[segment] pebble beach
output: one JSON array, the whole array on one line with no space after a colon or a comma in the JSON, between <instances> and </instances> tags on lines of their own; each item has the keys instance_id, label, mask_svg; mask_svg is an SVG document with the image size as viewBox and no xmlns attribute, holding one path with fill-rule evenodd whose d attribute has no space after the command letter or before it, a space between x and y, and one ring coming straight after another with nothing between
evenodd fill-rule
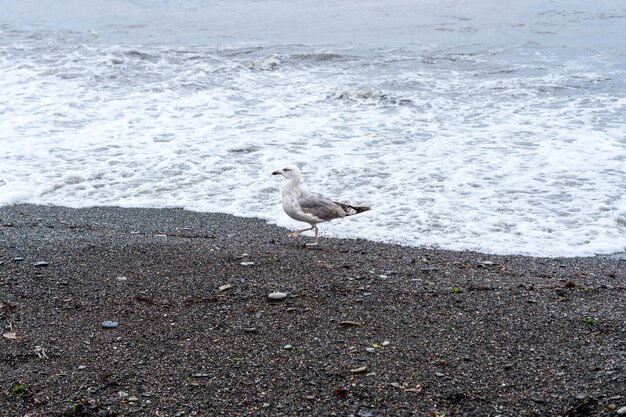
<instances>
[{"instance_id":1,"label":"pebble beach","mask_svg":"<svg viewBox=\"0 0 626 417\"><path fill-rule=\"evenodd\" d=\"M84 208L74 209L55 206L15 205L0 207L0 408L2 416L470 416L610 416L626 414L626 262L617 257L553 258L506 256L405 247L360 240L322 238L320 247L305 247L306 236L299 240L287 238L288 230L254 219L173 209Z\"/></svg>"}]
</instances>

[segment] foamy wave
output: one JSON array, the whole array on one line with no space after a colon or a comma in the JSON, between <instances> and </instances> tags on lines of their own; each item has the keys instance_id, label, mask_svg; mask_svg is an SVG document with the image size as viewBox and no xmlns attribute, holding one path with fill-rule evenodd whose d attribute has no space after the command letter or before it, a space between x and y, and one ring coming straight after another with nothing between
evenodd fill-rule
<instances>
[{"instance_id":1,"label":"foamy wave","mask_svg":"<svg viewBox=\"0 0 626 417\"><path fill-rule=\"evenodd\" d=\"M281 62L278 58L274 57L268 57L264 58L246 61L241 64L245 68L253 70L270 71L276 70L279 66Z\"/></svg>"},{"instance_id":2,"label":"foamy wave","mask_svg":"<svg viewBox=\"0 0 626 417\"><path fill-rule=\"evenodd\" d=\"M380 91L370 91L366 90L362 91L344 90L338 90L328 96L335 100L339 100L354 101L372 104L375 103L406 105L412 104L411 99L393 97Z\"/></svg>"},{"instance_id":3,"label":"foamy wave","mask_svg":"<svg viewBox=\"0 0 626 417\"><path fill-rule=\"evenodd\" d=\"M554 63L553 54L542 58L543 49L531 46L494 51L476 46L461 46L452 51L426 47L327 52L307 46L219 48L100 45L88 34L62 34L51 49L45 35L27 37L13 33L21 41L0 47L0 88L4 105L0 126L0 204L23 202L77 206L99 205L173 207L260 217L288 227L297 226L281 211L280 182L269 174L286 163L298 163L304 172L304 186L352 203L374 205L373 211L321 227L323 235L358 237L422 246L539 255L585 255L623 251L626 246L626 224L624 126L626 111L622 69L580 59Z\"/></svg>"}]
</instances>

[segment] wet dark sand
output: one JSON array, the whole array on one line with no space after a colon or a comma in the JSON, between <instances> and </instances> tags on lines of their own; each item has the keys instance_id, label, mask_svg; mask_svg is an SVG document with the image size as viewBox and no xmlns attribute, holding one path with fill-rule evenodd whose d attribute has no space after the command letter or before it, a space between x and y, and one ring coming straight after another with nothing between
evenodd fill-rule
<instances>
[{"instance_id":1,"label":"wet dark sand","mask_svg":"<svg viewBox=\"0 0 626 417\"><path fill-rule=\"evenodd\" d=\"M0 208L0 328L0 416L257 416L445 416L617 415L617 409L626 406L626 262L618 259L588 258L548 259L420 249L355 240L323 239L320 248L305 248L286 236L288 231L257 220L171 209L67 208L22 205ZM266 296L275 290L289 293L286 300L270 302ZM101 323L107 320L119 322L118 328L104 329Z\"/></svg>"}]
</instances>

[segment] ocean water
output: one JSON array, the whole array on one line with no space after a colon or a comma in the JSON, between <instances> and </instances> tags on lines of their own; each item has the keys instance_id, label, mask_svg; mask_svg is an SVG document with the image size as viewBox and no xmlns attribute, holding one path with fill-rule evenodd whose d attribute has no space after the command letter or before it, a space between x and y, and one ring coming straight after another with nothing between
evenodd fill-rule
<instances>
[{"instance_id":1,"label":"ocean water","mask_svg":"<svg viewBox=\"0 0 626 417\"><path fill-rule=\"evenodd\" d=\"M0 204L29 203L75 206L174 207L260 218L294 229L303 226L285 216L280 205L280 179L269 174L290 162L303 170L303 186L348 203L373 205L373 211L320 226L322 236L355 237L427 247L542 256L580 256L626 251L626 4L621 0L591 1L431 1L261 1L251 0L19 1L0 0Z\"/></svg>"}]
</instances>

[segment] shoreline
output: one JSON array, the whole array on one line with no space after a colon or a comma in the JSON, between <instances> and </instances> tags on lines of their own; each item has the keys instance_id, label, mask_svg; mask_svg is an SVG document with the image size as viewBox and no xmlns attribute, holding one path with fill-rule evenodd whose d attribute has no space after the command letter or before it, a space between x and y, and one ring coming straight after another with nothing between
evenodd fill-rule
<instances>
[{"instance_id":1,"label":"shoreline","mask_svg":"<svg viewBox=\"0 0 626 417\"><path fill-rule=\"evenodd\" d=\"M183 210L100 207L76 209L53 206L19 205L0 207L0 327L15 338L0 337L0 407L8 416L117 415L350 415L359 416L436 415L613 415L626 404L626 331L626 262L601 256L550 258L426 249L354 239L321 238L319 247L306 248L286 235L288 231L258 219ZM271 302L269 293L284 292L287 298ZM116 328L103 328L105 320L118 323Z\"/></svg>"},{"instance_id":2,"label":"shoreline","mask_svg":"<svg viewBox=\"0 0 626 417\"><path fill-rule=\"evenodd\" d=\"M76 214L86 211L95 210L126 210L139 213L143 211L148 212L155 211L192 213L198 216L204 215L209 218L213 216L228 217L241 220L244 224L247 221L259 221L271 228L283 231L285 235L293 230L269 222L268 219L251 216L238 216L226 213L198 211L179 207L134 207L112 206L105 205L101 206L76 207L70 206L61 206L53 204L16 203L10 205L0 206L0 214L5 210L12 212L19 207L28 210L36 210L37 207L54 209ZM474 249L459 250L428 246L413 246L399 242L371 240L355 237L327 237L320 234L320 240L321 244L324 240L345 241L359 241L388 246L396 246L409 249L439 252L466 253L481 254L485 257L516 257L544 259L586 259L601 258L626 261L626 249L614 253L587 255L570 255L542 256L518 253L502 254L485 252ZM313 236L309 234L303 234L298 243L305 243L313 240ZM2 219L0 217L0 227Z\"/></svg>"}]
</instances>

